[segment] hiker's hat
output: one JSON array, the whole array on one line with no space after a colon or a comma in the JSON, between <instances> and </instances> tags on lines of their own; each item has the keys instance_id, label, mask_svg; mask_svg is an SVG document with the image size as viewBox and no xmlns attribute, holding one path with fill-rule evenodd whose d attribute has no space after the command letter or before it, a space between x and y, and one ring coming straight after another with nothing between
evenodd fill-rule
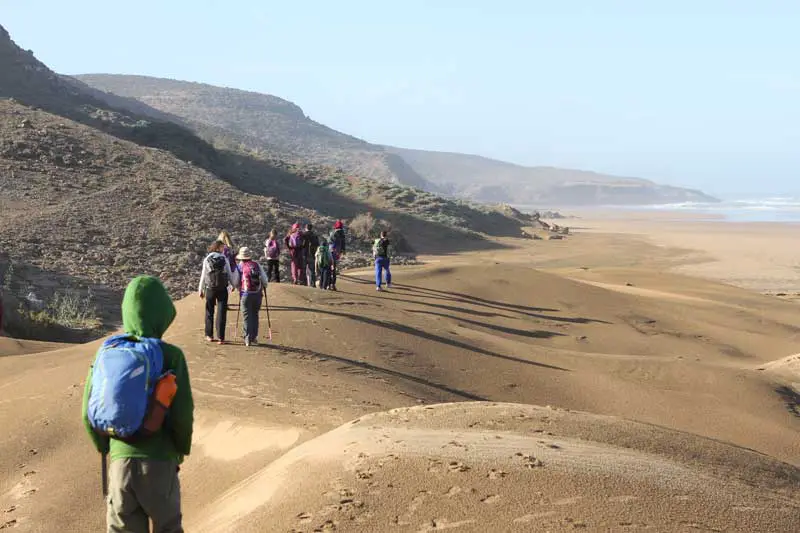
<instances>
[{"instance_id":1,"label":"hiker's hat","mask_svg":"<svg viewBox=\"0 0 800 533\"><path fill-rule=\"evenodd\" d=\"M341 220L337 220L334 225L334 229L340 229L343 227L343 223Z\"/></svg>"},{"instance_id":2,"label":"hiker's hat","mask_svg":"<svg viewBox=\"0 0 800 533\"><path fill-rule=\"evenodd\" d=\"M246 246L241 248L240 249L236 257L237 260L247 260L252 259L253 256L251 250L247 247Z\"/></svg>"},{"instance_id":3,"label":"hiker's hat","mask_svg":"<svg viewBox=\"0 0 800 533\"><path fill-rule=\"evenodd\" d=\"M291 231L296 231L300 229L300 224L298 223L294 223L291 228L293 230Z\"/></svg>"}]
</instances>

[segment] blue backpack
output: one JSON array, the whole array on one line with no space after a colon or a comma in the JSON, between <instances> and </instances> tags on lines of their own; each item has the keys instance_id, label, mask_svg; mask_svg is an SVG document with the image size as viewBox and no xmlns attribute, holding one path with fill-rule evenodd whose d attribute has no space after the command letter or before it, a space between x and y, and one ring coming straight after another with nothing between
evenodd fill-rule
<instances>
[{"instance_id":1,"label":"blue backpack","mask_svg":"<svg viewBox=\"0 0 800 533\"><path fill-rule=\"evenodd\" d=\"M154 388L163 371L163 356L160 339L131 336L123 334L114 336L106 340L98 351L92 370L92 385L88 401L88 418L91 425L98 433L122 440L133 438L141 428L148 410Z\"/></svg>"}]
</instances>

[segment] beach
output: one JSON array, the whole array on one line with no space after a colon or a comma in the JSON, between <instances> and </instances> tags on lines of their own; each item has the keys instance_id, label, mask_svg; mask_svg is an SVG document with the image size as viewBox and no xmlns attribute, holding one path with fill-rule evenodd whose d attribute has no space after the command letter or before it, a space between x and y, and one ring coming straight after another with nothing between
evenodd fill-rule
<instances>
[{"instance_id":1,"label":"beach","mask_svg":"<svg viewBox=\"0 0 800 533\"><path fill-rule=\"evenodd\" d=\"M211 345L202 341L202 302L194 296L177 302L178 316L165 337L187 353L195 402L194 449L180 469L187 532L431 532L624 531L635 529L670 532L701 530L787 533L800 521L800 321L797 303L763 293L798 291L793 226L675 219L670 213L594 213L556 221L572 233L557 240L539 228L527 230L543 238L497 239L498 249L423 256L421 265L393 268L394 287L377 295L370 269L342 274L337 293L273 283L269 288L273 340L256 347ZM98 344L64 346L11 341L0 343L0 422L6 430L0 440L0 522L15 531L99 531L105 521L97 455L78 418L83 381Z\"/></svg>"}]
</instances>

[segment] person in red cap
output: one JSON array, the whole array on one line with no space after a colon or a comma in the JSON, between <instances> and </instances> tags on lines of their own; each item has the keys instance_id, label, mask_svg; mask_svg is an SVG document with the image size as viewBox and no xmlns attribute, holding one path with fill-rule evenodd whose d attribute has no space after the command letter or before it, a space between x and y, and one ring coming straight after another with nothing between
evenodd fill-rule
<instances>
[{"instance_id":1,"label":"person in red cap","mask_svg":"<svg viewBox=\"0 0 800 533\"><path fill-rule=\"evenodd\" d=\"M334 225L334 228L329 237L330 247L331 254L333 258L333 263L331 271L330 290L336 290L336 283L340 258L346 253L346 236L343 223L341 220L337 220Z\"/></svg>"},{"instance_id":2,"label":"person in red cap","mask_svg":"<svg viewBox=\"0 0 800 533\"><path fill-rule=\"evenodd\" d=\"M296 223L292 225L290 232L287 235L284 240L286 246L289 251L291 258L291 272L293 284L306 284L305 277L305 251L304 238L303 234L300 230L300 224Z\"/></svg>"}]
</instances>

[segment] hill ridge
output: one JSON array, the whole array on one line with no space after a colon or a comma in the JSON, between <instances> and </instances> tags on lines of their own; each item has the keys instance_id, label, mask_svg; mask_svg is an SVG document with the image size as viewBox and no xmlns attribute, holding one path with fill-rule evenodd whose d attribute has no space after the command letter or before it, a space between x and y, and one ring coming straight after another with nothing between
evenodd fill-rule
<instances>
[{"instance_id":1,"label":"hill ridge","mask_svg":"<svg viewBox=\"0 0 800 533\"><path fill-rule=\"evenodd\" d=\"M284 158L334 166L352 174L382 181L390 181L485 202L500 202L527 205L645 204L696 201L712 202L717 200L697 190L658 184L648 179L614 176L592 171L542 166L526 166L478 155L410 149L370 143L310 119L299 106L277 96L251 91L194 82L135 75L89 74L74 77L104 91L139 100L153 107L179 117L206 139L216 144L236 144ZM295 106L289 121L284 113L283 106ZM213 127L224 127L225 133L213 131Z\"/></svg>"}]
</instances>

